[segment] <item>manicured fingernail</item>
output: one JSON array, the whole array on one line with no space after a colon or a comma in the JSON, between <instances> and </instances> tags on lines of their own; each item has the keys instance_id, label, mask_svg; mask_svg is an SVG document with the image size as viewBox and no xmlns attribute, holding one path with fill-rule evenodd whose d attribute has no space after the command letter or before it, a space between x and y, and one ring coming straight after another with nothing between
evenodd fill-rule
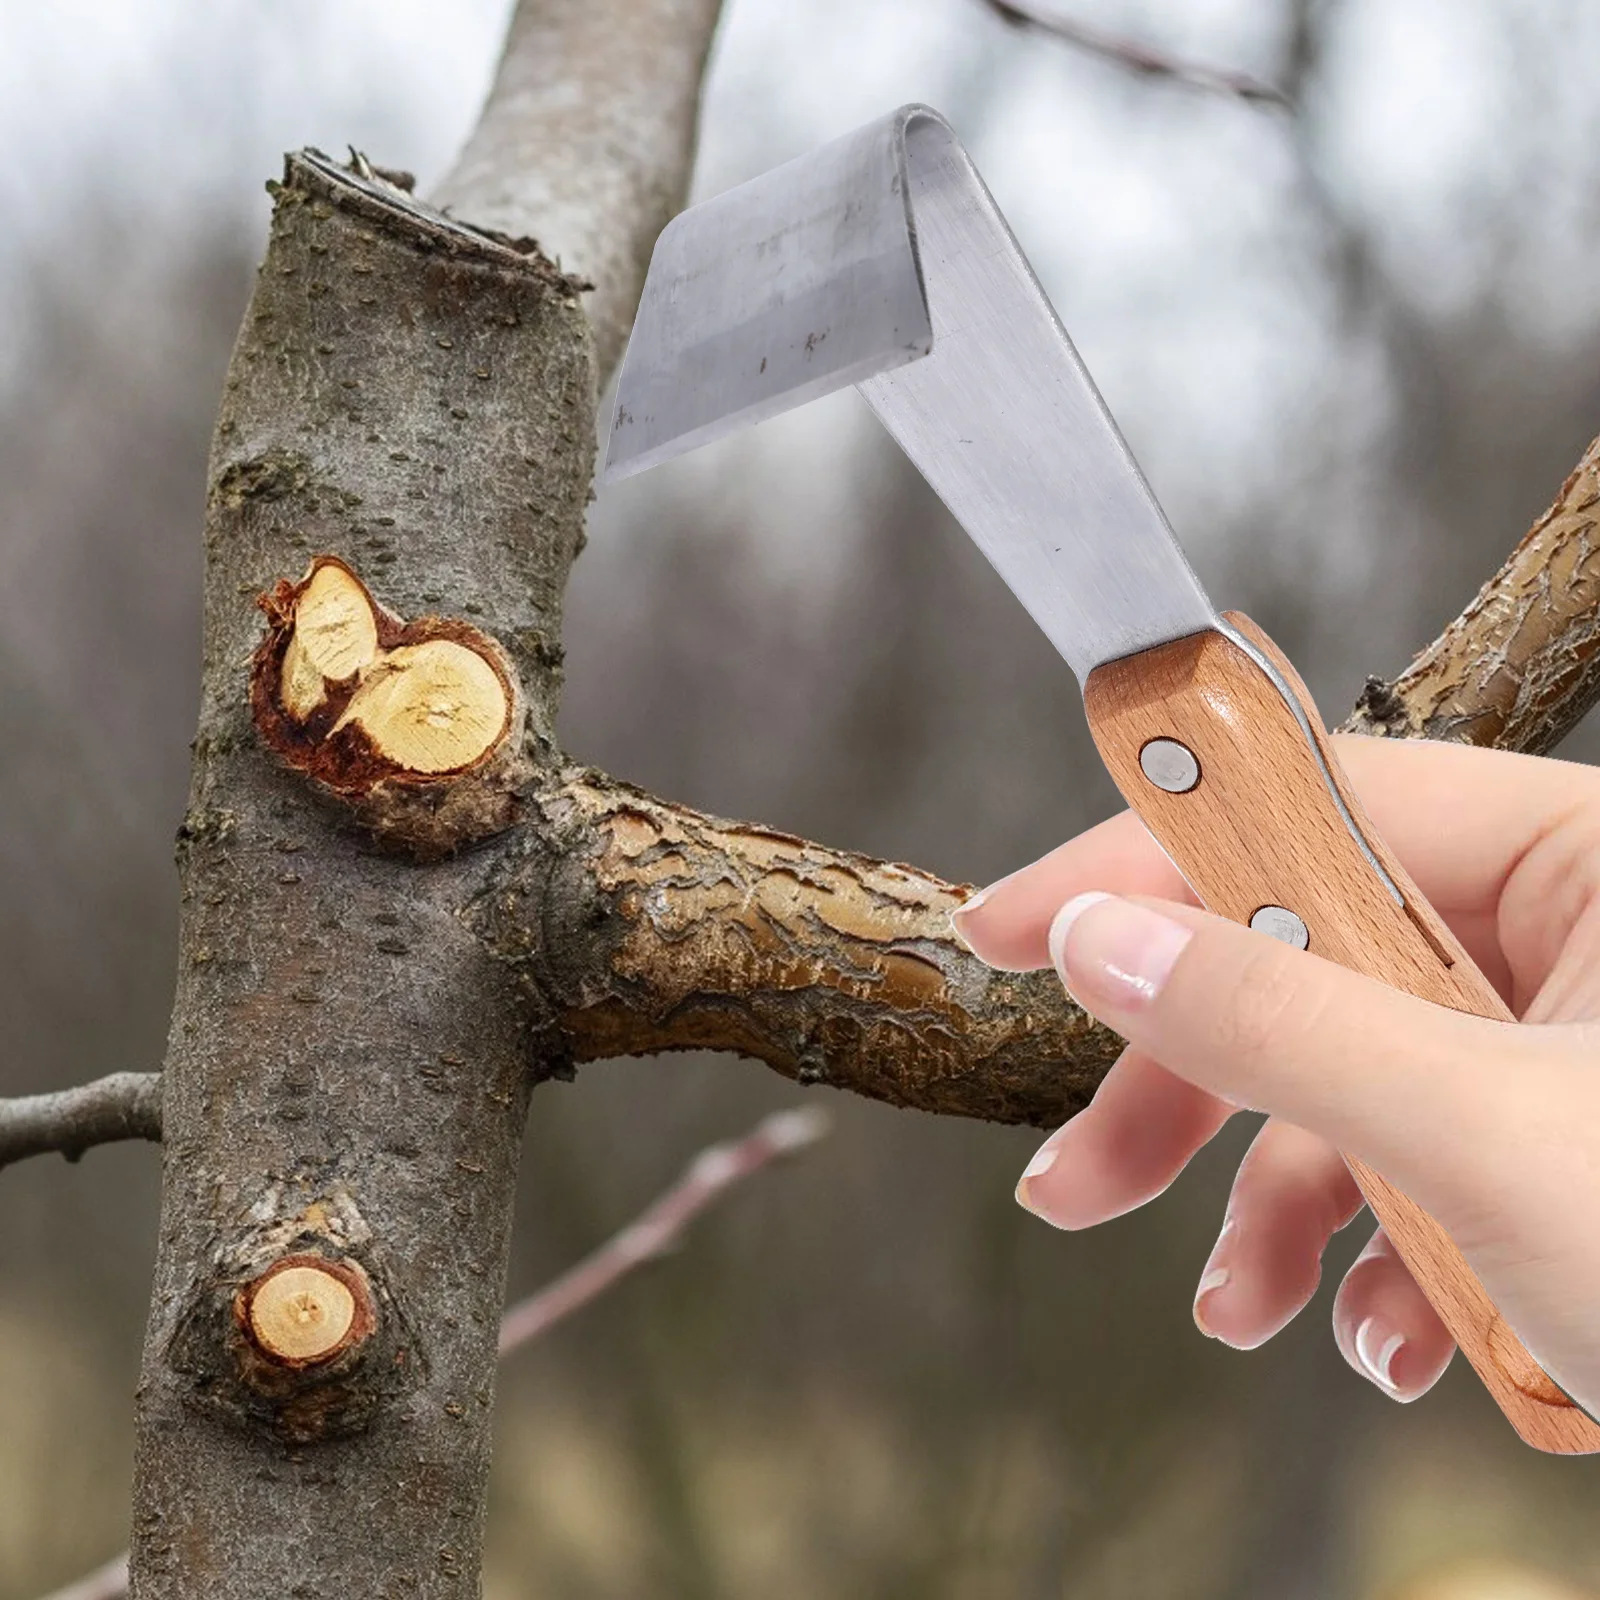
<instances>
[{"instance_id":1,"label":"manicured fingernail","mask_svg":"<svg viewBox=\"0 0 1600 1600\"><path fill-rule=\"evenodd\" d=\"M1235 1228L1234 1219L1228 1218L1224 1223L1196 1291L1193 1307L1194 1321L1202 1333L1211 1338L1220 1337L1206 1319L1205 1301L1232 1280L1229 1268L1216 1265L1219 1254Z\"/></svg>"},{"instance_id":2,"label":"manicured fingernail","mask_svg":"<svg viewBox=\"0 0 1600 1600\"><path fill-rule=\"evenodd\" d=\"M1141 1009L1155 1000L1193 931L1148 907L1097 892L1077 896L1063 906L1052 923L1048 942L1052 960L1067 989L1088 1009L1096 1012L1097 1004L1114 1012Z\"/></svg>"},{"instance_id":3,"label":"manicured fingernail","mask_svg":"<svg viewBox=\"0 0 1600 1600\"><path fill-rule=\"evenodd\" d=\"M950 912L949 919L951 929L964 946L974 953L964 931L964 919L982 907L999 884L997 882L974 892Z\"/></svg>"},{"instance_id":4,"label":"manicured fingernail","mask_svg":"<svg viewBox=\"0 0 1600 1600\"><path fill-rule=\"evenodd\" d=\"M950 913L952 924L959 928L961 919L981 907L989 897L994 887L990 885L972 893Z\"/></svg>"},{"instance_id":5,"label":"manicured fingernail","mask_svg":"<svg viewBox=\"0 0 1600 1600\"><path fill-rule=\"evenodd\" d=\"M1399 1390L1393 1375L1394 1364L1406 1341L1403 1334L1386 1329L1376 1317L1369 1316L1360 1323L1355 1334L1355 1350L1362 1367L1370 1378L1393 1397L1399 1397Z\"/></svg>"},{"instance_id":6,"label":"manicured fingernail","mask_svg":"<svg viewBox=\"0 0 1600 1600\"><path fill-rule=\"evenodd\" d=\"M1056 1163L1058 1152L1053 1136L1033 1156L1024 1170L1015 1190L1016 1202L1025 1209L1047 1221L1052 1220L1032 1195L1032 1182L1051 1170Z\"/></svg>"}]
</instances>

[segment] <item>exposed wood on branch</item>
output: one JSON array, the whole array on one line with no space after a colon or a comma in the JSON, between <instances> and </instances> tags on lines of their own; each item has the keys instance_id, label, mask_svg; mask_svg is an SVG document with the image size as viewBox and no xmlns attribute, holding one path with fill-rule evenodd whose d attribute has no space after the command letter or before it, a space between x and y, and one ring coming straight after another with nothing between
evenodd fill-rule
<instances>
[{"instance_id":1,"label":"exposed wood on branch","mask_svg":"<svg viewBox=\"0 0 1600 1600\"><path fill-rule=\"evenodd\" d=\"M71 1089L0 1101L0 1167L39 1154L56 1152L75 1162L91 1146L131 1139L161 1140L161 1078L158 1073L116 1073Z\"/></svg>"},{"instance_id":2,"label":"exposed wood on branch","mask_svg":"<svg viewBox=\"0 0 1600 1600\"><path fill-rule=\"evenodd\" d=\"M1179 57L1136 40L1086 24L1066 15L1049 0L981 0L992 11L1013 25L1033 27L1140 75L1162 78L1247 101L1291 107L1290 96L1281 88L1239 70L1212 66Z\"/></svg>"},{"instance_id":3,"label":"exposed wood on branch","mask_svg":"<svg viewBox=\"0 0 1600 1600\"><path fill-rule=\"evenodd\" d=\"M430 615L407 622L379 603L350 564L320 553L298 583L282 579L257 599L269 623L254 656L250 690L253 720L261 737L285 762L344 803L378 837L428 859L449 855L509 826L517 813L517 791L532 773L523 751L523 710L518 673L496 640L462 619Z\"/></svg>"},{"instance_id":4,"label":"exposed wood on branch","mask_svg":"<svg viewBox=\"0 0 1600 1600\"><path fill-rule=\"evenodd\" d=\"M1344 730L1390 737L1421 737L1538 753L1552 751L1600 698L1600 439L1594 440L1552 504L1463 613L1395 681L1370 680Z\"/></svg>"},{"instance_id":5,"label":"exposed wood on branch","mask_svg":"<svg viewBox=\"0 0 1600 1600\"><path fill-rule=\"evenodd\" d=\"M1052 1127L1083 1106L1120 1049L1120 1041L1067 1001L1053 975L998 973L975 959L950 931L949 913L969 892L922 872L671 805L587 770L572 769L540 797L545 820L520 849L513 847L472 918L492 948L560 1019L579 1061L681 1049L728 1050L756 1058L801 1084L830 1084L894 1104L949 1114ZM532 843L554 834L566 844L552 887L548 853Z\"/></svg>"},{"instance_id":6,"label":"exposed wood on branch","mask_svg":"<svg viewBox=\"0 0 1600 1600\"><path fill-rule=\"evenodd\" d=\"M511 22L501 65L476 130L432 198L443 208L508 236L536 238L545 254L595 287L588 301L602 380L622 353L656 235L683 203L694 159L701 79L722 0L520 0Z\"/></svg>"}]
</instances>

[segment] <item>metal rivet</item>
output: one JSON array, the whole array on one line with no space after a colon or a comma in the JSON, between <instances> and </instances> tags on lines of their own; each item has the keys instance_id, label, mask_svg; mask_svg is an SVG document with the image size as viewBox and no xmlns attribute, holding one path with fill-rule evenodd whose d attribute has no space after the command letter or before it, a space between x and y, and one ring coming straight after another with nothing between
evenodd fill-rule
<instances>
[{"instance_id":1,"label":"metal rivet","mask_svg":"<svg viewBox=\"0 0 1600 1600\"><path fill-rule=\"evenodd\" d=\"M1255 911L1248 922L1251 929L1298 949L1305 950L1309 943L1309 932L1303 920L1291 910L1277 905L1266 905Z\"/></svg>"},{"instance_id":2,"label":"metal rivet","mask_svg":"<svg viewBox=\"0 0 1600 1600\"><path fill-rule=\"evenodd\" d=\"M1139 763L1146 778L1160 789L1172 793L1184 793L1194 788L1200 780L1200 767L1197 759L1189 748L1177 740L1162 737L1149 740L1139 751Z\"/></svg>"}]
</instances>

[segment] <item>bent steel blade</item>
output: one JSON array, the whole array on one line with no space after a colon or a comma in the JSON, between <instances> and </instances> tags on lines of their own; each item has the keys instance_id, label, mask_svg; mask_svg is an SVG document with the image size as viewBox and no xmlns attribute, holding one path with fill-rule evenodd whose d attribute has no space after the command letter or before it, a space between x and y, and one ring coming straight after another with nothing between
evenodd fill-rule
<instances>
[{"instance_id":1,"label":"bent steel blade","mask_svg":"<svg viewBox=\"0 0 1600 1600\"><path fill-rule=\"evenodd\" d=\"M621 376L603 481L614 481L833 390L853 383L1082 681L1103 662L1220 625L1156 500L1003 217L947 121L927 107L912 105L679 215L657 243Z\"/></svg>"}]
</instances>

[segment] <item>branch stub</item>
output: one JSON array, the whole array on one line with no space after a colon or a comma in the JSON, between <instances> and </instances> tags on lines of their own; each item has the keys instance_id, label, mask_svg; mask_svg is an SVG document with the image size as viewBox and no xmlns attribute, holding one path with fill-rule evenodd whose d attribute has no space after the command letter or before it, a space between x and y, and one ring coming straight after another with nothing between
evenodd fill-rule
<instances>
[{"instance_id":1,"label":"branch stub","mask_svg":"<svg viewBox=\"0 0 1600 1600\"><path fill-rule=\"evenodd\" d=\"M335 556L319 554L299 583L281 581L258 601L269 622L251 669L251 704L258 732L283 760L348 806L376 833L429 858L449 853L509 826L516 814L516 789L529 770L520 750L523 709L514 667L495 639L461 619L431 616L405 621L378 603L354 569Z\"/></svg>"},{"instance_id":2,"label":"branch stub","mask_svg":"<svg viewBox=\"0 0 1600 1600\"><path fill-rule=\"evenodd\" d=\"M308 1254L284 1257L240 1291L236 1315L255 1349L268 1361L285 1368L298 1369L325 1364L365 1341L376 1328L376 1314L364 1273L352 1263Z\"/></svg>"}]
</instances>

